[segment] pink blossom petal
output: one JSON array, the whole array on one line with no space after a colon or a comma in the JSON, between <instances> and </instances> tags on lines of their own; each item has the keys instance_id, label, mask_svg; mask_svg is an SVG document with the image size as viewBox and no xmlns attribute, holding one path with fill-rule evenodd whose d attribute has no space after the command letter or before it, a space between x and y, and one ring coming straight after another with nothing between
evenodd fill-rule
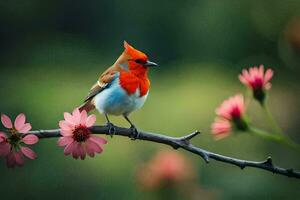
<instances>
[{"instance_id":1,"label":"pink blossom petal","mask_svg":"<svg viewBox=\"0 0 300 200\"><path fill-rule=\"evenodd\" d=\"M85 144L87 154L91 157L94 157L95 153L94 152L94 148L88 143L90 142L86 142L86 146Z\"/></svg>"},{"instance_id":2,"label":"pink blossom petal","mask_svg":"<svg viewBox=\"0 0 300 200\"><path fill-rule=\"evenodd\" d=\"M102 145L107 144L107 140L104 139L104 138L92 135L90 136L90 140L91 140L101 146Z\"/></svg>"},{"instance_id":3,"label":"pink blossom petal","mask_svg":"<svg viewBox=\"0 0 300 200\"><path fill-rule=\"evenodd\" d=\"M61 135L66 136L71 136L73 133L73 128L74 128L76 127L72 125L67 122L68 121L61 120L59 123L59 125L61 129Z\"/></svg>"},{"instance_id":4,"label":"pink blossom petal","mask_svg":"<svg viewBox=\"0 0 300 200\"><path fill-rule=\"evenodd\" d=\"M212 132L217 140L221 139L228 136L230 133L231 129L231 125L229 121L217 118L213 124L212 124L211 128Z\"/></svg>"},{"instance_id":5,"label":"pink blossom petal","mask_svg":"<svg viewBox=\"0 0 300 200\"><path fill-rule=\"evenodd\" d=\"M1 116L1 121L4 127L10 129L14 126L12 126L12 121L11 120L7 115L3 114Z\"/></svg>"},{"instance_id":6,"label":"pink blossom petal","mask_svg":"<svg viewBox=\"0 0 300 200\"><path fill-rule=\"evenodd\" d=\"M229 120L232 118L231 113L231 109L232 105L229 105L232 103L227 101L229 100L225 100L221 105L220 107L216 109L216 114L219 116Z\"/></svg>"},{"instance_id":7,"label":"pink blossom petal","mask_svg":"<svg viewBox=\"0 0 300 200\"><path fill-rule=\"evenodd\" d=\"M81 144L77 142L75 142L75 144L73 148L72 154L73 158L78 159L80 155L80 150Z\"/></svg>"},{"instance_id":8,"label":"pink blossom petal","mask_svg":"<svg viewBox=\"0 0 300 200\"><path fill-rule=\"evenodd\" d=\"M22 140L25 144L31 145L37 143L39 139L36 135L28 134L30 135L26 135Z\"/></svg>"},{"instance_id":9,"label":"pink blossom petal","mask_svg":"<svg viewBox=\"0 0 300 200\"><path fill-rule=\"evenodd\" d=\"M258 70L259 72L258 71L259 78L263 79L264 75L264 65L260 65Z\"/></svg>"},{"instance_id":10,"label":"pink blossom petal","mask_svg":"<svg viewBox=\"0 0 300 200\"><path fill-rule=\"evenodd\" d=\"M16 162L15 162L17 166L22 167L24 164L24 160L22 152L18 151L20 152L16 152L15 155L14 153L15 159Z\"/></svg>"},{"instance_id":11,"label":"pink blossom petal","mask_svg":"<svg viewBox=\"0 0 300 200\"><path fill-rule=\"evenodd\" d=\"M245 79L249 82L251 79L251 77L249 73L245 68L243 71L242 69L242 74Z\"/></svg>"},{"instance_id":12,"label":"pink blossom petal","mask_svg":"<svg viewBox=\"0 0 300 200\"><path fill-rule=\"evenodd\" d=\"M61 129L67 130L71 130L75 127L73 125L68 123L68 122L64 120L60 120L62 121L59 121L59 125Z\"/></svg>"},{"instance_id":13,"label":"pink blossom petal","mask_svg":"<svg viewBox=\"0 0 300 200\"><path fill-rule=\"evenodd\" d=\"M0 131L0 137L6 139L7 137L5 133Z\"/></svg>"},{"instance_id":14,"label":"pink blossom petal","mask_svg":"<svg viewBox=\"0 0 300 200\"><path fill-rule=\"evenodd\" d=\"M80 124L82 125L86 125L87 117L87 113L84 109L81 113Z\"/></svg>"},{"instance_id":15,"label":"pink blossom petal","mask_svg":"<svg viewBox=\"0 0 300 200\"><path fill-rule=\"evenodd\" d=\"M245 78L245 77L240 74L238 77L241 82L246 85L248 85L248 82Z\"/></svg>"},{"instance_id":16,"label":"pink blossom petal","mask_svg":"<svg viewBox=\"0 0 300 200\"><path fill-rule=\"evenodd\" d=\"M10 151L10 147L9 143L5 142L1 142L0 145L0 156L2 157L3 156L4 157L8 155Z\"/></svg>"},{"instance_id":17,"label":"pink blossom petal","mask_svg":"<svg viewBox=\"0 0 300 200\"><path fill-rule=\"evenodd\" d=\"M18 130L19 133L23 133L24 134L28 133L31 129L32 128L30 123L26 123L22 128Z\"/></svg>"},{"instance_id":18,"label":"pink blossom petal","mask_svg":"<svg viewBox=\"0 0 300 200\"><path fill-rule=\"evenodd\" d=\"M255 75L256 74L255 71L256 66L255 67L249 68L249 73L251 77L251 80Z\"/></svg>"},{"instance_id":19,"label":"pink blossom petal","mask_svg":"<svg viewBox=\"0 0 300 200\"><path fill-rule=\"evenodd\" d=\"M93 152L101 153L103 150L100 145L89 138L86 142L86 146L90 148Z\"/></svg>"},{"instance_id":20,"label":"pink blossom petal","mask_svg":"<svg viewBox=\"0 0 300 200\"><path fill-rule=\"evenodd\" d=\"M271 89L272 85L271 83L267 83L265 86L266 91L267 90Z\"/></svg>"},{"instance_id":21,"label":"pink blossom petal","mask_svg":"<svg viewBox=\"0 0 300 200\"><path fill-rule=\"evenodd\" d=\"M73 131L69 130L67 130L61 129L60 131L61 135L66 137L67 136L72 136L73 135Z\"/></svg>"},{"instance_id":22,"label":"pink blossom petal","mask_svg":"<svg viewBox=\"0 0 300 200\"><path fill-rule=\"evenodd\" d=\"M73 117L76 117L80 116L80 112L79 108L75 108L72 113Z\"/></svg>"},{"instance_id":23,"label":"pink blossom petal","mask_svg":"<svg viewBox=\"0 0 300 200\"><path fill-rule=\"evenodd\" d=\"M80 123L81 115L81 114L78 108L75 108L73 112L72 111L73 117L73 118L76 124L79 124Z\"/></svg>"},{"instance_id":24,"label":"pink blossom petal","mask_svg":"<svg viewBox=\"0 0 300 200\"><path fill-rule=\"evenodd\" d=\"M76 125L75 121L73 117L70 113L66 112L65 111L64 116L65 120L70 124Z\"/></svg>"},{"instance_id":25,"label":"pink blossom petal","mask_svg":"<svg viewBox=\"0 0 300 200\"><path fill-rule=\"evenodd\" d=\"M1 132L0 133L0 143L1 143L7 139L7 137L5 133Z\"/></svg>"},{"instance_id":26,"label":"pink blossom petal","mask_svg":"<svg viewBox=\"0 0 300 200\"><path fill-rule=\"evenodd\" d=\"M16 163L16 160L13 152L10 152L6 157L6 163L7 167L11 168L15 167Z\"/></svg>"},{"instance_id":27,"label":"pink blossom petal","mask_svg":"<svg viewBox=\"0 0 300 200\"><path fill-rule=\"evenodd\" d=\"M15 127L18 132L20 132L21 128L22 129L25 124L26 117L25 116L23 113L20 113L16 118L14 124Z\"/></svg>"},{"instance_id":28,"label":"pink blossom petal","mask_svg":"<svg viewBox=\"0 0 300 200\"><path fill-rule=\"evenodd\" d=\"M75 141L73 141L73 142L67 145L64 150L64 154L67 155L71 154L73 151L75 143Z\"/></svg>"},{"instance_id":29,"label":"pink blossom petal","mask_svg":"<svg viewBox=\"0 0 300 200\"><path fill-rule=\"evenodd\" d=\"M93 126L96 121L96 115L93 114L89 116L88 117L86 121L86 126L89 127Z\"/></svg>"},{"instance_id":30,"label":"pink blossom petal","mask_svg":"<svg viewBox=\"0 0 300 200\"><path fill-rule=\"evenodd\" d=\"M29 148L27 147L21 147L21 152L28 158L34 160L32 159L36 159L37 156L35 152Z\"/></svg>"},{"instance_id":31,"label":"pink blossom petal","mask_svg":"<svg viewBox=\"0 0 300 200\"><path fill-rule=\"evenodd\" d=\"M65 146L73 142L75 140L71 137L67 136L68 137L60 137L57 143L58 143L58 146Z\"/></svg>"},{"instance_id":32,"label":"pink blossom petal","mask_svg":"<svg viewBox=\"0 0 300 200\"><path fill-rule=\"evenodd\" d=\"M245 108L244 103L244 98L242 94L237 94L239 95L236 95L234 100L236 105L238 108L236 109L241 110L239 112L243 113L244 111L244 106Z\"/></svg>"},{"instance_id":33,"label":"pink blossom petal","mask_svg":"<svg viewBox=\"0 0 300 200\"><path fill-rule=\"evenodd\" d=\"M266 73L265 74L264 80L264 84L268 83L271 79L272 78L274 73L272 69L267 69Z\"/></svg>"},{"instance_id":34,"label":"pink blossom petal","mask_svg":"<svg viewBox=\"0 0 300 200\"><path fill-rule=\"evenodd\" d=\"M84 160L86 156L86 152L82 144L81 143L78 150L79 154L79 155L82 161L83 160Z\"/></svg>"}]
</instances>

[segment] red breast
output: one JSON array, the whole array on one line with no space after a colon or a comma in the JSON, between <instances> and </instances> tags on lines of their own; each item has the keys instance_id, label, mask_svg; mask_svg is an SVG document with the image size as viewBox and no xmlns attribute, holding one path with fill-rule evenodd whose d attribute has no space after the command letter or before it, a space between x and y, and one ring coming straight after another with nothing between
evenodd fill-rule
<instances>
[{"instance_id":1,"label":"red breast","mask_svg":"<svg viewBox=\"0 0 300 200\"><path fill-rule=\"evenodd\" d=\"M146 74L142 76L139 76L133 72L122 70L120 73L120 78L119 76L121 86L128 94L129 95L134 94L138 88L140 91L140 97L146 95L149 90L150 84L150 82Z\"/></svg>"}]
</instances>

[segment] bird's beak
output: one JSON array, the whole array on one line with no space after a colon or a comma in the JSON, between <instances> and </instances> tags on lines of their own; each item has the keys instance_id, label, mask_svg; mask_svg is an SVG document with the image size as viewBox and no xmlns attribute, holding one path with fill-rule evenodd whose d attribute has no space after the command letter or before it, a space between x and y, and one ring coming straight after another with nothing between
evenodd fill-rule
<instances>
[{"instance_id":1,"label":"bird's beak","mask_svg":"<svg viewBox=\"0 0 300 200\"><path fill-rule=\"evenodd\" d=\"M155 67L159 65L155 63L148 60L145 64L142 65L149 67Z\"/></svg>"}]
</instances>

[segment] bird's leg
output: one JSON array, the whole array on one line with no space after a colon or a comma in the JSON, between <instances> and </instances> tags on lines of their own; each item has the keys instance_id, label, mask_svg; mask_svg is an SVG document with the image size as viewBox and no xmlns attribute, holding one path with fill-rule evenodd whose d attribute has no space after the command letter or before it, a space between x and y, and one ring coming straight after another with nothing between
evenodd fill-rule
<instances>
[{"instance_id":1,"label":"bird's leg","mask_svg":"<svg viewBox=\"0 0 300 200\"><path fill-rule=\"evenodd\" d=\"M107 114L105 114L105 119L106 117L107 124L106 124L109 130L108 133L112 138L113 136L114 135L116 130L115 131L115 127L113 123L111 123L109 119Z\"/></svg>"},{"instance_id":2,"label":"bird's leg","mask_svg":"<svg viewBox=\"0 0 300 200\"><path fill-rule=\"evenodd\" d=\"M128 121L130 123L131 127L130 128L132 131L132 135L129 137L133 140L135 140L139 138L139 133L137 129L133 123L129 120L128 116L124 115L123 115L127 122Z\"/></svg>"}]
</instances>

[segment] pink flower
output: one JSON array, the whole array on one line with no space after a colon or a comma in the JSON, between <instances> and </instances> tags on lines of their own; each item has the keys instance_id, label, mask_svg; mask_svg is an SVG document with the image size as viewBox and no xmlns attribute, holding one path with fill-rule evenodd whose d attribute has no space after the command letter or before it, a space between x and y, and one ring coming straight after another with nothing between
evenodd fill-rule
<instances>
[{"instance_id":1,"label":"pink flower","mask_svg":"<svg viewBox=\"0 0 300 200\"><path fill-rule=\"evenodd\" d=\"M264 100L265 96L265 90L269 90L271 88L271 84L270 81L273 76L273 72L274 73L272 69L267 69L264 73L264 67L265 66L261 65L259 67L253 66L255 67L249 68L248 72L245 68L239 76L239 80L245 85L251 89L252 89L254 97L261 102Z\"/></svg>"},{"instance_id":2,"label":"pink flower","mask_svg":"<svg viewBox=\"0 0 300 200\"><path fill-rule=\"evenodd\" d=\"M9 154L10 150L10 146L8 142L7 137L5 134L6 133L0 132L0 156L3 157L7 156Z\"/></svg>"},{"instance_id":3,"label":"pink flower","mask_svg":"<svg viewBox=\"0 0 300 200\"><path fill-rule=\"evenodd\" d=\"M24 156L30 159L36 159L36 153L29 148L21 145L23 143L29 145L35 144L39 140L37 136L28 133L31 129L30 123L25 123L26 119L25 115L21 112L16 118L13 125L10 118L4 114L1 115L1 121L4 127L8 129L9 135L8 137L4 132L0 132L0 156L6 158L6 163L8 167L23 166L25 161L24 160Z\"/></svg>"},{"instance_id":4,"label":"pink flower","mask_svg":"<svg viewBox=\"0 0 300 200\"><path fill-rule=\"evenodd\" d=\"M231 97L223 102L219 108L217 108L216 113L219 117L229 120L241 118L243 114L245 111L244 99L242 95L240 94L234 95L236 96Z\"/></svg>"},{"instance_id":5,"label":"pink flower","mask_svg":"<svg viewBox=\"0 0 300 200\"><path fill-rule=\"evenodd\" d=\"M216 110L217 117L211 127L211 130L214 135L216 139L221 139L229 135L232 129L232 125L235 125L235 128L242 131L247 130L248 126L247 123L244 118L245 111L246 109L244 101L244 97L240 94L238 94L232 97L231 97L223 102Z\"/></svg>"},{"instance_id":6,"label":"pink flower","mask_svg":"<svg viewBox=\"0 0 300 200\"><path fill-rule=\"evenodd\" d=\"M159 152L149 161L140 167L137 173L138 180L145 189L154 189L158 188L162 186L166 186L174 184L181 183L191 180L194 176L195 172L191 162L187 159L181 154L177 152L168 150L164 150Z\"/></svg>"},{"instance_id":7,"label":"pink flower","mask_svg":"<svg viewBox=\"0 0 300 200\"><path fill-rule=\"evenodd\" d=\"M231 124L228 120L217 118L216 119L214 123L213 123L211 127L212 131L212 132L217 140L227 137L229 135L231 131Z\"/></svg>"},{"instance_id":8,"label":"pink flower","mask_svg":"<svg viewBox=\"0 0 300 200\"><path fill-rule=\"evenodd\" d=\"M102 146L108 142L105 139L97 136L92 135L90 129L88 128L92 127L96 120L96 115L90 115L89 117L84 109L81 113L77 107L72 114L65 112L64 115L65 120L61 120L59 123L61 130L61 135L64 137L59 138L58 143L59 146L65 146L64 153L66 155L72 155L76 160L80 157L83 161L87 153L90 157L94 157L95 153L101 153L103 150Z\"/></svg>"}]
</instances>

